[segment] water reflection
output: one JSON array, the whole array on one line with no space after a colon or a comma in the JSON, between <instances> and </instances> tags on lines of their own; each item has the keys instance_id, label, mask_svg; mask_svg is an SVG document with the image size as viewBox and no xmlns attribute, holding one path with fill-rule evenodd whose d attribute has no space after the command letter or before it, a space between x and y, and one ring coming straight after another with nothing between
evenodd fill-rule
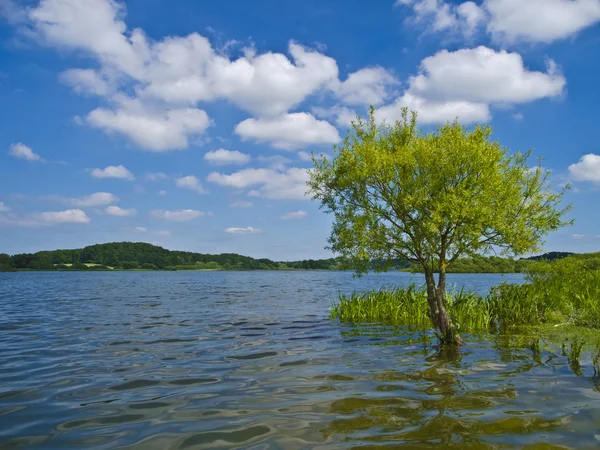
<instances>
[{"instance_id":1,"label":"water reflection","mask_svg":"<svg viewBox=\"0 0 600 450\"><path fill-rule=\"evenodd\" d=\"M594 369L594 354L574 340L553 342L545 337L517 333L483 336L465 336L469 344L458 351L436 351L432 334L398 327L341 325L327 319L327 309L337 289L356 289L350 274L312 273L221 274L217 273L115 274L9 274L0 283L0 448L112 448L159 449L232 448L254 449L427 448L495 449L502 448L597 448L600 444L600 379ZM390 283L391 277L377 278L381 285ZM372 279L364 286L377 285Z\"/></svg>"}]
</instances>

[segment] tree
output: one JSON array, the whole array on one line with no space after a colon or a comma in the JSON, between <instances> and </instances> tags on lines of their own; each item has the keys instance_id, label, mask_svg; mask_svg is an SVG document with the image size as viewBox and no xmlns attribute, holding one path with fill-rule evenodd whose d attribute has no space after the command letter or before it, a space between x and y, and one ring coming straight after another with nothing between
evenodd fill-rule
<instances>
[{"instance_id":1,"label":"tree","mask_svg":"<svg viewBox=\"0 0 600 450\"><path fill-rule=\"evenodd\" d=\"M537 168L531 169L528 163L531 152L510 154L498 143L490 140L492 131L489 126L477 126L469 130L456 121L437 128L435 132L427 133L417 130L417 113L402 109L402 120L392 125L377 122L373 107L366 122L358 117L341 146L335 146L333 159L313 157L315 167L310 172L309 191L325 211L335 216L329 242L329 248L351 262L357 276L370 270L372 261L408 260L421 266L424 272L432 322L442 344L460 344L461 340L449 314L445 297L447 268L460 257L494 252L517 255L537 251L547 233L567 224L561 218L571 207L559 208L565 189L557 193L549 189L548 174L538 161ZM388 270L390 263L376 265L375 271ZM437 285L434 275L439 272Z\"/></svg>"}]
</instances>

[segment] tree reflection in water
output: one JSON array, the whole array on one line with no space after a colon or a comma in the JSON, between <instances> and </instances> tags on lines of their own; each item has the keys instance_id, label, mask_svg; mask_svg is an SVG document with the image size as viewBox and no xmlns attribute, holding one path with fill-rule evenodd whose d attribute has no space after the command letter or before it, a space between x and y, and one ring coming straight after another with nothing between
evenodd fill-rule
<instances>
[{"instance_id":1,"label":"tree reflection in water","mask_svg":"<svg viewBox=\"0 0 600 450\"><path fill-rule=\"evenodd\" d=\"M416 333L410 339L404 334L396 339L368 345L397 345L403 362L398 370L370 371L371 382L375 384L374 392L361 392L332 402L329 412L337 417L322 431L326 437L342 436L358 448L410 448L479 449L519 448L542 449L591 448L584 445L578 446L568 441L568 428L574 417L571 405L556 405L552 385L575 391L591 385L594 391L600 392L600 377L596 375L586 380L581 361L583 344L575 340L563 347L563 352L555 352L542 338L504 335L487 336L487 341L476 341L460 349L442 348L432 352L431 346L427 356L413 344L427 340ZM343 337L368 336L372 338L377 334L357 328ZM595 431L590 430L588 435L593 442ZM403 353L403 348L414 348L407 353ZM572 375L576 375L580 381L574 382ZM417 358L422 358L418 368ZM554 434L561 439L553 439Z\"/></svg>"}]
</instances>

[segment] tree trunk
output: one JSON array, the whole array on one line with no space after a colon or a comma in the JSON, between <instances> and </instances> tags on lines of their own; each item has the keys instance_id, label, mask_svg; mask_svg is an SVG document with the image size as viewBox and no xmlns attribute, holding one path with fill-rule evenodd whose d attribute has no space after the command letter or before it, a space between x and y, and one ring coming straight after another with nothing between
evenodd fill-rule
<instances>
[{"instance_id":1,"label":"tree trunk","mask_svg":"<svg viewBox=\"0 0 600 450\"><path fill-rule=\"evenodd\" d=\"M459 335L454 332L449 314L446 307L445 296L445 289L446 275L444 269L440 270L438 286L436 286L435 280L433 272L430 268L425 268L425 275L426 279L428 303L430 307L431 316L434 327L440 332L439 337L442 345L447 345L458 346L462 344L462 340Z\"/></svg>"}]
</instances>

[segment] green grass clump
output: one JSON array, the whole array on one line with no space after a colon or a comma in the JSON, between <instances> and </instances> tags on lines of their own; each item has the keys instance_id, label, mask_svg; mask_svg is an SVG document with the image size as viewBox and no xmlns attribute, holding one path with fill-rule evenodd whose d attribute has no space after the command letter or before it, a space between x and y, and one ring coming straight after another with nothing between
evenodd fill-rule
<instances>
[{"instance_id":1,"label":"green grass clump","mask_svg":"<svg viewBox=\"0 0 600 450\"><path fill-rule=\"evenodd\" d=\"M566 324L590 328L600 328L600 270L591 269L586 266L585 262L574 258L568 258L552 263L541 263L534 267L527 277L527 282L522 285L513 285L505 283L492 289L490 293L489 299L493 306L493 314L497 322L503 326L549 324Z\"/></svg>"},{"instance_id":2,"label":"green grass clump","mask_svg":"<svg viewBox=\"0 0 600 450\"><path fill-rule=\"evenodd\" d=\"M461 332L480 331L524 325L566 325L596 329L600 327L600 270L588 267L584 261L570 257L559 261L536 263L531 269L524 284L520 285L504 283L491 289L490 293L483 297L463 290L447 294L447 306L454 325ZM331 308L331 317L346 322L377 322L411 326L423 329L431 326L430 314L426 291L413 285L406 288L340 295L339 302Z\"/></svg>"},{"instance_id":3,"label":"green grass clump","mask_svg":"<svg viewBox=\"0 0 600 450\"><path fill-rule=\"evenodd\" d=\"M381 289L364 293L355 292L349 295L340 294L339 302L333 305L330 312L331 317L346 322L358 323L363 322L377 322L411 326L423 329L431 327L430 310L427 301L427 295L425 289L418 289L414 284L406 288L398 288L390 290ZM460 291L447 294L447 300L448 306L455 325L459 330L484 330L490 327L492 318L490 306L485 299L469 292Z\"/></svg>"}]
</instances>

